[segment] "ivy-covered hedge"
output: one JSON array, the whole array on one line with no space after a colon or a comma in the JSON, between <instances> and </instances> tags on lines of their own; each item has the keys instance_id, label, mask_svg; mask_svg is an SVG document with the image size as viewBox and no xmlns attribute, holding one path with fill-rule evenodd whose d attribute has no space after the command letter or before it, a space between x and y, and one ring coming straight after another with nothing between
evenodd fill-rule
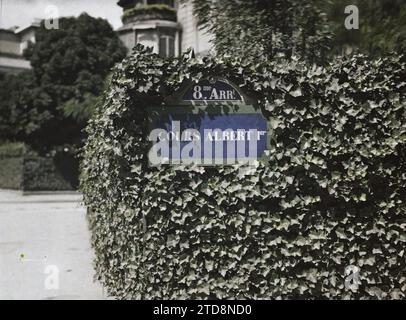
<instances>
[{"instance_id":1,"label":"ivy-covered hedge","mask_svg":"<svg viewBox=\"0 0 406 320\"><path fill-rule=\"evenodd\" d=\"M217 60L211 57L189 59L187 54L180 58L165 60L138 46L131 56L116 68L105 100L88 127L89 138L85 147L82 168L82 189L84 193L96 256L97 275L110 294L119 298L169 299L186 298L267 298L278 299L307 298L406 298L406 111L405 107L406 69L404 58L395 56L376 61L360 56L337 61L325 68L308 67L297 61L273 61L259 66L233 60ZM146 136L146 112L149 107L162 102L162 97L175 91L186 81L195 81L212 76L219 76L229 79L258 99L265 115L269 119L273 134L268 161L243 170L237 167L171 167L149 168L146 156L149 146ZM346 270L351 265L360 268L358 287L345 287Z\"/></svg>"},{"instance_id":2,"label":"ivy-covered hedge","mask_svg":"<svg viewBox=\"0 0 406 320\"><path fill-rule=\"evenodd\" d=\"M74 156L59 153L51 157L42 157L22 143L7 143L0 146L0 188L5 189L28 191L55 191L74 190L78 184L78 161Z\"/></svg>"}]
</instances>

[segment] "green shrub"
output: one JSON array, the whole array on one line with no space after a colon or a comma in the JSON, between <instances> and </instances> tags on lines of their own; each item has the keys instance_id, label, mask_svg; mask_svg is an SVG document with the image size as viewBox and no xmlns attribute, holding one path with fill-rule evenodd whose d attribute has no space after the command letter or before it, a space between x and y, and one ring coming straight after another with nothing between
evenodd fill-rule
<instances>
[{"instance_id":1,"label":"green shrub","mask_svg":"<svg viewBox=\"0 0 406 320\"><path fill-rule=\"evenodd\" d=\"M23 190L28 191L65 191L74 190L75 185L72 181L74 177L64 175L64 168L58 168L54 159L50 158L36 157L26 157L24 159Z\"/></svg>"},{"instance_id":2,"label":"green shrub","mask_svg":"<svg viewBox=\"0 0 406 320\"><path fill-rule=\"evenodd\" d=\"M17 190L22 189L23 183L23 178L24 156L29 152L29 148L23 143L4 143L0 145L0 189L6 189Z\"/></svg>"},{"instance_id":3,"label":"green shrub","mask_svg":"<svg viewBox=\"0 0 406 320\"><path fill-rule=\"evenodd\" d=\"M40 156L23 143L7 143L0 146L0 188L7 189L29 191L55 191L72 190L76 188L78 183L78 160L73 156L59 152L50 157L42 157Z\"/></svg>"},{"instance_id":4,"label":"green shrub","mask_svg":"<svg viewBox=\"0 0 406 320\"><path fill-rule=\"evenodd\" d=\"M47 152L60 145L67 144L75 144L80 145L83 139L82 131L93 108L86 109L104 90L105 80L108 76L113 65L123 59L126 55L126 48L107 20L92 17L84 13L77 17L63 17L59 19L60 29L47 29L44 20L35 32L35 44L31 43L25 52L25 56L30 62L32 69L14 75L8 74L0 80L0 140L22 141L42 152Z\"/></svg>"},{"instance_id":5,"label":"green shrub","mask_svg":"<svg viewBox=\"0 0 406 320\"><path fill-rule=\"evenodd\" d=\"M190 59L185 56L171 60L164 60L139 46L115 71L103 105L99 107L88 128L89 138L85 147L81 178L96 257L97 276L112 295L122 299L127 298L162 299L193 298L405 298L406 288L406 167L405 60L395 56L376 61L360 56L336 61L325 69L306 66L299 62L274 61L264 64L252 65L245 62L212 58ZM173 93L186 81L195 81L212 76L220 76L229 79L259 99L262 108L272 127L272 145L267 163L260 163L244 172L238 167L172 167L150 168L146 156L148 148L146 121L148 107L162 102L163 95ZM352 265L360 268L359 287L353 291L345 287L346 268Z\"/></svg>"},{"instance_id":6,"label":"green shrub","mask_svg":"<svg viewBox=\"0 0 406 320\"><path fill-rule=\"evenodd\" d=\"M9 157L11 158L0 157L0 189L21 190L23 183L23 157Z\"/></svg>"},{"instance_id":7,"label":"green shrub","mask_svg":"<svg viewBox=\"0 0 406 320\"><path fill-rule=\"evenodd\" d=\"M27 146L23 143L6 143L1 145L0 146L0 158L13 157L17 157L25 155L27 152Z\"/></svg>"}]
</instances>

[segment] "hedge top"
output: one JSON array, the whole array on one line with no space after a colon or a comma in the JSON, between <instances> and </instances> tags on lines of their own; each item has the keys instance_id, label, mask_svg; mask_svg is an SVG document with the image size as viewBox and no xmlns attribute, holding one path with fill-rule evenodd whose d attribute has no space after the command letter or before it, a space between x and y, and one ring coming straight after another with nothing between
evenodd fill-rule
<instances>
[{"instance_id":1,"label":"hedge top","mask_svg":"<svg viewBox=\"0 0 406 320\"><path fill-rule=\"evenodd\" d=\"M20 157L28 154L29 148L23 143L16 142L14 143L8 143L0 144L0 158L3 158Z\"/></svg>"}]
</instances>

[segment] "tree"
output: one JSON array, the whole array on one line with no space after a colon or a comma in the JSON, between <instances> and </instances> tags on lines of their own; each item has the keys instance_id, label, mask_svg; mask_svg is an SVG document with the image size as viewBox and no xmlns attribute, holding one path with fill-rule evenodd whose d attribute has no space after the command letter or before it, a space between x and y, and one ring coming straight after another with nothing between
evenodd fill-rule
<instances>
[{"instance_id":1,"label":"tree","mask_svg":"<svg viewBox=\"0 0 406 320\"><path fill-rule=\"evenodd\" d=\"M347 15L343 12L349 1L341 0L331 0L327 9L330 23L334 32L334 46L335 52L340 53L346 50L350 52L359 51L375 56L381 56L388 52L393 50L402 52L406 51L406 0L353 0L351 4L356 5L359 10L359 30L353 29L347 30L344 25L344 20Z\"/></svg>"},{"instance_id":2,"label":"tree","mask_svg":"<svg viewBox=\"0 0 406 320\"><path fill-rule=\"evenodd\" d=\"M17 75L4 75L0 81L0 141L25 141L30 140L31 135L35 134L39 130L49 121L53 118L52 114L48 107L51 101L48 95L42 92L40 88L36 85L35 79L32 71L27 71Z\"/></svg>"},{"instance_id":3,"label":"tree","mask_svg":"<svg viewBox=\"0 0 406 320\"><path fill-rule=\"evenodd\" d=\"M246 58L257 59L263 57L267 59L282 53L286 56L298 55L311 62L323 62L328 57L344 53L352 53L358 51L374 56L383 56L388 52L393 50L401 52L406 51L406 0L354 0L350 2L343 0L253 0L249 1L235 0L193 0L194 10L202 26L207 28L215 36L214 42L217 52L222 55L237 55ZM355 29L347 30L343 23L348 16L344 9L349 5L356 5L359 10L359 30Z\"/></svg>"},{"instance_id":4,"label":"tree","mask_svg":"<svg viewBox=\"0 0 406 320\"><path fill-rule=\"evenodd\" d=\"M126 49L110 25L106 20L91 17L85 13L76 18L61 18L59 24L59 29L46 30L43 23L36 34L36 42L26 52L26 57L30 59L32 67L32 71L13 76L7 76L1 95L1 111L10 116L3 118L2 124L8 127L8 134L3 130L2 136L7 136L8 140L17 140L21 139L39 149L47 149L53 146L71 143L79 143L82 138L82 130L86 119L91 112L90 101L95 101L103 90L105 81L113 65L125 57Z\"/></svg>"},{"instance_id":5,"label":"tree","mask_svg":"<svg viewBox=\"0 0 406 320\"><path fill-rule=\"evenodd\" d=\"M217 51L220 55L239 56L246 58L257 59L261 58L268 59L282 53L287 56L298 55L312 62L322 62L328 50L330 36L325 15L316 4L320 2L319 0L253 0L249 1L235 0L193 0L194 10L202 26L207 28L214 36L214 43Z\"/></svg>"}]
</instances>

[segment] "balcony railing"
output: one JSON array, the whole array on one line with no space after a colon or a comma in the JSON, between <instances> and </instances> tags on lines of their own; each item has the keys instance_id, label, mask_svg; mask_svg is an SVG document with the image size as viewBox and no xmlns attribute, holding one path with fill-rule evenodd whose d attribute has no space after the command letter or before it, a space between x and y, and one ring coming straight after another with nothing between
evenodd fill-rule
<instances>
[{"instance_id":1,"label":"balcony railing","mask_svg":"<svg viewBox=\"0 0 406 320\"><path fill-rule=\"evenodd\" d=\"M164 20L175 21L177 20L176 9L168 5L164 4L148 4L146 5L138 5L130 9L125 10L122 18L124 23L136 22L140 21L151 20Z\"/></svg>"}]
</instances>

